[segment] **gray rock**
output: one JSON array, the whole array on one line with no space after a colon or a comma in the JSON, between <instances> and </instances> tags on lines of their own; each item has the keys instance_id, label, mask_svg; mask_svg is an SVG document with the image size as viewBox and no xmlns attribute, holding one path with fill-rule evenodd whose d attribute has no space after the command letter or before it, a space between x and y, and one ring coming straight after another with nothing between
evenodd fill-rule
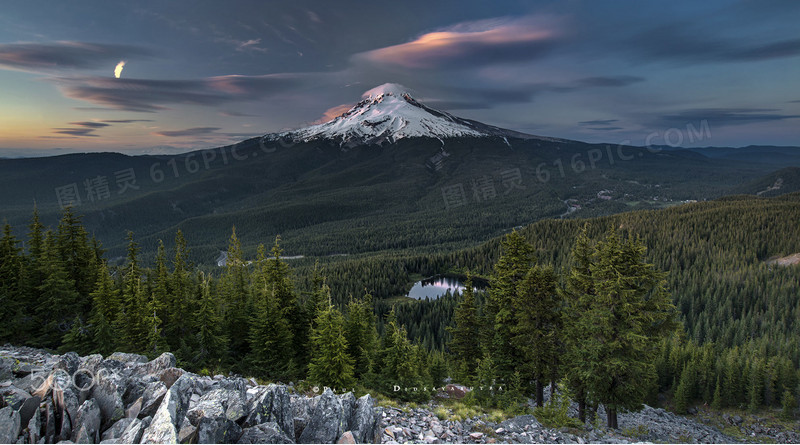
<instances>
[{"instance_id":1,"label":"gray rock","mask_svg":"<svg viewBox=\"0 0 800 445\"><path fill-rule=\"evenodd\" d=\"M345 431L347 432L343 433L336 443L339 444L354 444L358 443L355 440L353 433L350 431Z\"/></svg>"},{"instance_id":2,"label":"gray rock","mask_svg":"<svg viewBox=\"0 0 800 445\"><path fill-rule=\"evenodd\" d=\"M146 374L155 375L167 369L176 367L176 358L172 353L166 352L155 359L149 362L140 365L134 370L138 374Z\"/></svg>"},{"instance_id":3,"label":"gray rock","mask_svg":"<svg viewBox=\"0 0 800 445\"><path fill-rule=\"evenodd\" d=\"M203 417L199 422L197 426L197 442L203 444L232 443L236 443L239 439L242 433L242 428L237 424L229 419L222 417Z\"/></svg>"},{"instance_id":4,"label":"gray rock","mask_svg":"<svg viewBox=\"0 0 800 445\"><path fill-rule=\"evenodd\" d=\"M340 428L341 431L348 431L352 422L355 413L356 407L356 400L352 392L348 392L340 397L343 412L342 413Z\"/></svg>"},{"instance_id":5,"label":"gray rock","mask_svg":"<svg viewBox=\"0 0 800 445\"><path fill-rule=\"evenodd\" d=\"M522 433L526 431L526 425L528 429L533 428L538 428L541 426L534 416L530 415L521 415L507 420L500 423L500 427L504 428L507 432L512 433Z\"/></svg>"},{"instance_id":6,"label":"gray rock","mask_svg":"<svg viewBox=\"0 0 800 445\"><path fill-rule=\"evenodd\" d=\"M164 369L158 373L158 377L169 389L179 377L184 374L184 370L179 368L171 367L173 368Z\"/></svg>"},{"instance_id":7,"label":"gray rock","mask_svg":"<svg viewBox=\"0 0 800 445\"><path fill-rule=\"evenodd\" d=\"M318 401L312 413L308 424L302 433L299 442L302 443L332 443L338 439L344 431L342 430L343 416L344 411L341 400L327 387L323 394L317 397Z\"/></svg>"},{"instance_id":8,"label":"gray rock","mask_svg":"<svg viewBox=\"0 0 800 445\"><path fill-rule=\"evenodd\" d=\"M142 407L139 415L144 416L153 416L157 410L168 390L167 386L160 380L148 384L142 396Z\"/></svg>"},{"instance_id":9,"label":"gray rock","mask_svg":"<svg viewBox=\"0 0 800 445\"><path fill-rule=\"evenodd\" d=\"M268 422L274 422L278 424L286 435L291 437L294 433L294 418L292 408L292 401L284 386L270 384L251 403L248 403L247 412L247 417L244 424L245 428Z\"/></svg>"},{"instance_id":10,"label":"gray rock","mask_svg":"<svg viewBox=\"0 0 800 445\"><path fill-rule=\"evenodd\" d=\"M126 353L120 352L116 352L105 358L108 360L114 360L125 363L147 363L148 360L146 356L138 354Z\"/></svg>"},{"instance_id":11,"label":"gray rock","mask_svg":"<svg viewBox=\"0 0 800 445\"><path fill-rule=\"evenodd\" d=\"M198 426L200 420L206 417L211 418L221 418L225 417L225 412L228 398L233 394L235 398L235 393L222 389L217 389L203 395L198 402L189 409L186 416L192 425Z\"/></svg>"},{"instance_id":12,"label":"gray rock","mask_svg":"<svg viewBox=\"0 0 800 445\"><path fill-rule=\"evenodd\" d=\"M379 439L380 429L380 413L374 409L374 399L368 394L363 396L356 401L354 413L348 427L357 443L373 443Z\"/></svg>"},{"instance_id":13,"label":"gray rock","mask_svg":"<svg viewBox=\"0 0 800 445\"><path fill-rule=\"evenodd\" d=\"M152 422L147 428L142 438L142 443L177 443L178 439L178 428L182 420L186 413L192 393L192 386L191 377L184 375L176 381L168 391L153 418Z\"/></svg>"},{"instance_id":14,"label":"gray rock","mask_svg":"<svg viewBox=\"0 0 800 445\"><path fill-rule=\"evenodd\" d=\"M42 431L42 418L37 405L37 410L33 414L27 424L29 443L33 444L38 442L41 437Z\"/></svg>"},{"instance_id":15,"label":"gray rock","mask_svg":"<svg viewBox=\"0 0 800 445\"><path fill-rule=\"evenodd\" d=\"M197 427L191 424L189 420L185 416L179 429L178 436L179 442L183 444L186 443L196 443L197 433Z\"/></svg>"},{"instance_id":16,"label":"gray rock","mask_svg":"<svg viewBox=\"0 0 800 445\"><path fill-rule=\"evenodd\" d=\"M127 408L126 408L124 416L127 418L137 418L142 409L143 400L141 397L138 399Z\"/></svg>"},{"instance_id":17,"label":"gray rock","mask_svg":"<svg viewBox=\"0 0 800 445\"><path fill-rule=\"evenodd\" d=\"M11 406L13 410L18 410L22 407L26 400L30 399L31 395L27 392L15 386L12 385L0 388L0 396L5 406Z\"/></svg>"},{"instance_id":18,"label":"gray rock","mask_svg":"<svg viewBox=\"0 0 800 445\"><path fill-rule=\"evenodd\" d=\"M125 417L119 420L112 425L112 426L102 433L102 437L101 438L103 441L108 440L115 440L120 438L128 428L134 421L134 419Z\"/></svg>"},{"instance_id":19,"label":"gray rock","mask_svg":"<svg viewBox=\"0 0 800 445\"><path fill-rule=\"evenodd\" d=\"M69 352L62 355L58 360L53 366L52 370L60 369L66 371L68 375L73 376L79 368L81 361L80 357L74 352Z\"/></svg>"},{"instance_id":20,"label":"gray rock","mask_svg":"<svg viewBox=\"0 0 800 445\"><path fill-rule=\"evenodd\" d=\"M119 386L124 380L117 374L105 371L100 371L95 376L95 384L92 388L92 396L95 400L100 410L102 419L102 427L106 428L123 417L125 413L122 395L123 390Z\"/></svg>"},{"instance_id":21,"label":"gray rock","mask_svg":"<svg viewBox=\"0 0 800 445\"><path fill-rule=\"evenodd\" d=\"M131 443L136 444L140 443L143 436L144 431L147 426L143 420L137 419L132 419L131 423L128 426L123 432L117 440L118 443L129 444Z\"/></svg>"},{"instance_id":22,"label":"gray rock","mask_svg":"<svg viewBox=\"0 0 800 445\"><path fill-rule=\"evenodd\" d=\"M73 430L72 441L76 443L98 443L101 421L101 417L100 410L93 398L84 402L79 408L77 414L77 418Z\"/></svg>"},{"instance_id":23,"label":"gray rock","mask_svg":"<svg viewBox=\"0 0 800 445\"><path fill-rule=\"evenodd\" d=\"M284 433L280 426L274 422L268 422L244 429L237 443L242 444L277 444L294 443L295 441Z\"/></svg>"},{"instance_id":24,"label":"gray rock","mask_svg":"<svg viewBox=\"0 0 800 445\"><path fill-rule=\"evenodd\" d=\"M19 435L20 434L21 422L19 413L7 405L5 408L0 409L0 443L16 443Z\"/></svg>"}]
</instances>

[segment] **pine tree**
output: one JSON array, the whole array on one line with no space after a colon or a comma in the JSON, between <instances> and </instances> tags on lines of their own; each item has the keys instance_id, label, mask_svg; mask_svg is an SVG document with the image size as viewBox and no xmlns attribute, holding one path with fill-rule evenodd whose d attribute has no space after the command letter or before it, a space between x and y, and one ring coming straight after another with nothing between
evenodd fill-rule
<instances>
[{"instance_id":1,"label":"pine tree","mask_svg":"<svg viewBox=\"0 0 800 445\"><path fill-rule=\"evenodd\" d=\"M560 355L561 313L561 300L556 288L557 277L552 267L537 266L532 267L518 286L518 290L513 300L513 308L517 315L517 325L513 327L514 336L514 345L528 358L517 368L526 375L531 375L536 381L536 397L538 406L543 407L543 387L549 382L558 380L558 364Z\"/></svg>"},{"instance_id":2,"label":"pine tree","mask_svg":"<svg viewBox=\"0 0 800 445\"><path fill-rule=\"evenodd\" d=\"M217 365L226 352L228 340L223 330L223 320L220 311L220 305L211 289L211 279L200 274L200 294L198 300L197 310L194 316L197 329L197 342L199 346L198 356L194 360L201 366L208 366Z\"/></svg>"},{"instance_id":3,"label":"pine tree","mask_svg":"<svg viewBox=\"0 0 800 445\"><path fill-rule=\"evenodd\" d=\"M456 364L456 371L454 375L456 380L466 385L474 384L479 360L482 352L478 341L481 331L481 324L475 299L472 278L468 273L464 286L464 290L461 294L461 299L454 313L454 318L455 325L447 328L451 336L448 346Z\"/></svg>"},{"instance_id":4,"label":"pine tree","mask_svg":"<svg viewBox=\"0 0 800 445\"><path fill-rule=\"evenodd\" d=\"M195 304L195 288L190 271L192 267L188 262L188 256L189 252L186 240L180 229L176 232L173 262L173 271L170 277L169 287L171 291L166 302L165 334L172 350L180 351L182 345L187 347L182 350L189 348L185 340L193 330L192 321Z\"/></svg>"},{"instance_id":5,"label":"pine tree","mask_svg":"<svg viewBox=\"0 0 800 445\"><path fill-rule=\"evenodd\" d=\"M123 271L122 285L120 301L118 312L114 317L113 327L120 340L118 346L130 351L140 351L144 348L143 339L143 329L142 324L144 315L146 300L141 284L141 270L138 263L138 245L135 241L133 232L128 231L127 238L128 242L126 264Z\"/></svg>"},{"instance_id":6,"label":"pine tree","mask_svg":"<svg viewBox=\"0 0 800 445\"><path fill-rule=\"evenodd\" d=\"M750 380L748 394L748 398L749 402L748 407L749 411L753 413L758 412L763 402L764 384L764 369L762 359L755 359L751 367Z\"/></svg>"},{"instance_id":7,"label":"pine tree","mask_svg":"<svg viewBox=\"0 0 800 445\"><path fill-rule=\"evenodd\" d=\"M254 316L250 325L250 342L251 346L250 361L259 374L275 378L287 378L291 372L291 358L293 354L291 347L291 333L289 325L280 306L275 286L269 286L265 283L261 288L256 287Z\"/></svg>"},{"instance_id":8,"label":"pine tree","mask_svg":"<svg viewBox=\"0 0 800 445\"><path fill-rule=\"evenodd\" d=\"M570 365L578 368L578 372L585 380L587 395L590 399L603 404L606 410L608 427L617 428L617 409L639 409L647 394L651 379L655 379L654 356L658 342L675 328L674 316L675 310L665 289L664 274L642 260L646 249L640 241L630 239L623 242L613 230L604 241L599 242L595 248L589 270L593 293L579 293L577 307L581 309L577 319L570 320L577 325L577 342L573 342L574 356L583 357L583 361L571 361Z\"/></svg>"},{"instance_id":9,"label":"pine tree","mask_svg":"<svg viewBox=\"0 0 800 445\"><path fill-rule=\"evenodd\" d=\"M56 348L61 343L63 331L68 328L77 314L75 309L80 298L73 282L64 266L52 232L48 231L45 237L44 246L44 251L41 263L41 269L45 278L37 289L41 296L40 304L36 309L42 316L43 327L41 336L36 343L45 347Z\"/></svg>"},{"instance_id":10,"label":"pine tree","mask_svg":"<svg viewBox=\"0 0 800 445\"><path fill-rule=\"evenodd\" d=\"M73 351L80 355L86 355L92 348L92 335L90 329L84 323L79 316L76 316L73 321L69 329L63 337L63 342L60 348L59 348L62 353Z\"/></svg>"},{"instance_id":11,"label":"pine tree","mask_svg":"<svg viewBox=\"0 0 800 445\"><path fill-rule=\"evenodd\" d=\"M348 305L347 317L345 327L345 336L348 343L348 353L354 360L354 377L358 379L370 372L377 346L377 333L375 326L372 301L372 297L368 292L359 300L351 300Z\"/></svg>"},{"instance_id":12,"label":"pine tree","mask_svg":"<svg viewBox=\"0 0 800 445\"><path fill-rule=\"evenodd\" d=\"M88 235L81 222L81 218L73 213L71 206L64 209L57 229L56 244L63 266L74 284L78 297L75 308L72 312L76 314L88 314L91 303L90 294L96 281L95 271L96 263L95 251L91 248Z\"/></svg>"},{"instance_id":13,"label":"pine tree","mask_svg":"<svg viewBox=\"0 0 800 445\"><path fill-rule=\"evenodd\" d=\"M94 291L91 295L93 302L90 322L93 340L93 352L102 354L104 356L112 353L116 345L116 341L112 326L119 307L119 294L109 273L105 263L101 261L98 275L98 279Z\"/></svg>"},{"instance_id":14,"label":"pine tree","mask_svg":"<svg viewBox=\"0 0 800 445\"><path fill-rule=\"evenodd\" d=\"M21 293L21 279L24 275L22 271L23 261L21 254L21 249L17 246L18 242L12 233L12 227L6 222L3 231L3 236L0 240L0 320L4 320L0 327L0 341L8 341L15 335L20 327L18 323L19 317L22 310L23 295Z\"/></svg>"},{"instance_id":15,"label":"pine tree","mask_svg":"<svg viewBox=\"0 0 800 445\"><path fill-rule=\"evenodd\" d=\"M501 381L505 381L511 377L519 364L523 362L524 358L519 350L515 347L513 339L515 335L513 331L518 322L513 309L513 302L519 286L533 263L532 248L522 235L514 230L505 237L501 243L502 254L494 267L494 272L490 281L491 287L486 305L487 329L485 346L492 351L493 359L496 368L497 376Z\"/></svg>"},{"instance_id":16,"label":"pine tree","mask_svg":"<svg viewBox=\"0 0 800 445\"><path fill-rule=\"evenodd\" d=\"M238 239L235 227L233 227L231 236L229 240L225 270L220 281L220 290L226 306L224 313L225 321L225 329L229 336L231 353L234 359L242 358L250 352L250 345L248 341L249 328L248 321L252 312L252 308L249 287L249 273L244 259L240 240Z\"/></svg>"},{"instance_id":17,"label":"pine tree","mask_svg":"<svg viewBox=\"0 0 800 445\"><path fill-rule=\"evenodd\" d=\"M717 411L721 410L725 407L723 404L723 399L720 379L718 376L716 383L712 401L711 408Z\"/></svg>"},{"instance_id":18,"label":"pine tree","mask_svg":"<svg viewBox=\"0 0 800 445\"><path fill-rule=\"evenodd\" d=\"M308 376L309 380L318 384L334 388L351 388L354 382L353 358L347 353L348 345L345 337L344 318L339 310L335 308L329 300L328 306L318 313L316 320L316 327L311 334L311 357Z\"/></svg>"},{"instance_id":19,"label":"pine tree","mask_svg":"<svg viewBox=\"0 0 800 445\"><path fill-rule=\"evenodd\" d=\"M797 400L793 391L786 389L782 396L782 405L781 418L789 421L794 420L796 411L798 406Z\"/></svg>"},{"instance_id":20,"label":"pine tree","mask_svg":"<svg viewBox=\"0 0 800 445\"><path fill-rule=\"evenodd\" d=\"M675 412L681 414L685 414L694 397L693 396L694 387L696 383L697 376L695 367L691 364L687 364L684 369L681 375L674 399Z\"/></svg>"}]
</instances>

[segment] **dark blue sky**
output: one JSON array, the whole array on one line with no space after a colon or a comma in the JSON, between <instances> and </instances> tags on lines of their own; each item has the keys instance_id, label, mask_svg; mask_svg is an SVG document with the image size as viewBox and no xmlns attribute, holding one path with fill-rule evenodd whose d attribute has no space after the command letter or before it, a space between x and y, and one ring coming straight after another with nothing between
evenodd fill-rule
<instances>
[{"instance_id":1,"label":"dark blue sky","mask_svg":"<svg viewBox=\"0 0 800 445\"><path fill-rule=\"evenodd\" d=\"M336 114L359 100L363 92L386 81L403 84L428 105L483 122L530 133L596 142L661 143L701 146L740 146L754 144L800 145L800 1L679 1L664 3L633 1L405 1L401 2L301 1L40 2L31 0L4 2L0 15L0 154L51 153L52 149L157 152L209 147L268 132L302 126ZM120 77L115 79L114 68L125 60Z\"/></svg>"}]
</instances>

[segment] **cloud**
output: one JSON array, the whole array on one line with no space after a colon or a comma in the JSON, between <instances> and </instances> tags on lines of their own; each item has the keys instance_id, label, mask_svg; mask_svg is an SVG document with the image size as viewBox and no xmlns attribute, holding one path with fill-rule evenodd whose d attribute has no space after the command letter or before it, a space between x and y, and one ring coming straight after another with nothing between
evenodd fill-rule
<instances>
[{"instance_id":1,"label":"cloud","mask_svg":"<svg viewBox=\"0 0 800 445\"><path fill-rule=\"evenodd\" d=\"M200 136L213 134L222 128L216 127L196 127L180 130L176 130L155 132L152 134L168 137L177 137L196 136Z\"/></svg>"},{"instance_id":2,"label":"cloud","mask_svg":"<svg viewBox=\"0 0 800 445\"><path fill-rule=\"evenodd\" d=\"M606 120L594 120L584 121L578 122L578 125L584 126L595 125L609 125L615 123L619 121L618 119L608 119Z\"/></svg>"},{"instance_id":3,"label":"cloud","mask_svg":"<svg viewBox=\"0 0 800 445\"><path fill-rule=\"evenodd\" d=\"M336 118L349 110L353 107L353 104L342 104L332 107L325 111L321 117L314 122L314 124L318 124L327 122Z\"/></svg>"},{"instance_id":4,"label":"cloud","mask_svg":"<svg viewBox=\"0 0 800 445\"><path fill-rule=\"evenodd\" d=\"M97 128L54 128L52 133L67 135L77 137L98 137L98 135L94 133Z\"/></svg>"},{"instance_id":5,"label":"cloud","mask_svg":"<svg viewBox=\"0 0 800 445\"><path fill-rule=\"evenodd\" d=\"M73 125L81 127L92 128L96 129L110 126L110 124L109 123L101 122L87 121L83 121L85 122L70 122L69 125Z\"/></svg>"},{"instance_id":6,"label":"cloud","mask_svg":"<svg viewBox=\"0 0 800 445\"><path fill-rule=\"evenodd\" d=\"M630 42L634 50L640 57L650 60L664 59L688 63L741 62L759 61L797 56L800 55L800 39L789 39L766 42L762 42L744 37L735 39L709 35L706 30L698 29L691 25L679 24L667 24L652 28L635 36Z\"/></svg>"},{"instance_id":7,"label":"cloud","mask_svg":"<svg viewBox=\"0 0 800 445\"><path fill-rule=\"evenodd\" d=\"M153 122L153 120L149 119L105 119L107 120L103 120L100 122L111 123L127 123L146 122Z\"/></svg>"},{"instance_id":8,"label":"cloud","mask_svg":"<svg viewBox=\"0 0 800 445\"><path fill-rule=\"evenodd\" d=\"M689 109L666 115L656 116L651 124L662 128L673 127L683 127L690 123L697 125L703 121L707 121L709 126L714 127L732 126L739 125L763 122L778 121L800 118L800 115L788 115L779 113L777 109L755 108L705 108L701 109Z\"/></svg>"},{"instance_id":9,"label":"cloud","mask_svg":"<svg viewBox=\"0 0 800 445\"><path fill-rule=\"evenodd\" d=\"M621 76L597 76L580 79L575 82L576 86L591 87L622 87L645 81L643 77L623 75Z\"/></svg>"},{"instance_id":10,"label":"cloud","mask_svg":"<svg viewBox=\"0 0 800 445\"><path fill-rule=\"evenodd\" d=\"M220 115L228 117L257 117L258 115L244 113L236 111L226 110L218 112Z\"/></svg>"},{"instance_id":11,"label":"cloud","mask_svg":"<svg viewBox=\"0 0 800 445\"><path fill-rule=\"evenodd\" d=\"M606 127L585 127L590 130L601 131L613 131L625 129L623 127L613 126L610 126Z\"/></svg>"},{"instance_id":12,"label":"cloud","mask_svg":"<svg viewBox=\"0 0 800 445\"><path fill-rule=\"evenodd\" d=\"M68 69L93 69L116 62L122 56L131 58L148 56L152 53L144 48L128 45L104 44L70 41L60 41L52 43L16 43L0 44L0 68L25 71L38 72Z\"/></svg>"},{"instance_id":13,"label":"cloud","mask_svg":"<svg viewBox=\"0 0 800 445\"><path fill-rule=\"evenodd\" d=\"M116 79L104 77L59 77L48 79L57 85L65 96L108 108L127 111L150 112L166 109L168 105L186 104L190 105L213 106L239 100L256 100L270 94L280 93L291 87L303 85L303 74L272 74L270 75L252 76L230 75L191 80Z\"/></svg>"},{"instance_id":14,"label":"cloud","mask_svg":"<svg viewBox=\"0 0 800 445\"><path fill-rule=\"evenodd\" d=\"M529 16L519 19L504 18L461 23L435 32L426 33L409 42L365 52L355 55L356 61L364 61L383 66L395 66L408 69L441 69L471 67L497 63L529 61L543 57L562 42L563 34L554 28L560 20L550 16L536 17Z\"/></svg>"}]
</instances>

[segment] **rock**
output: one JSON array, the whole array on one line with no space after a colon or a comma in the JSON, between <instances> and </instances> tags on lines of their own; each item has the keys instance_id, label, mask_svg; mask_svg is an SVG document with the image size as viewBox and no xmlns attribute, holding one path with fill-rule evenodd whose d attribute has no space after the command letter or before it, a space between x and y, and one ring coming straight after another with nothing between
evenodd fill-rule
<instances>
[{"instance_id":1,"label":"rock","mask_svg":"<svg viewBox=\"0 0 800 445\"><path fill-rule=\"evenodd\" d=\"M180 428L178 434L178 439L180 443L196 443L197 433L197 427L191 424L188 419L184 417Z\"/></svg>"},{"instance_id":2,"label":"rock","mask_svg":"<svg viewBox=\"0 0 800 445\"><path fill-rule=\"evenodd\" d=\"M299 442L304 443L332 443L340 437L343 432L341 428L343 413L342 401L328 388L325 388L324 394L317 397L318 401L312 413L308 424L302 433Z\"/></svg>"},{"instance_id":3,"label":"rock","mask_svg":"<svg viewBox=\"0 0 800 445\"><path fill-rule=\"evenodd\" d=\"M473 439L474 440L479 440L482 438L484 434L480 432L474 432L469 434L469 437Z\"/></svg>"},{"instance_id":4,"label":"rock","mask_svg":"<svg viewBox=\"0 0 800 445\"><path fill-rule=\"evenodd\" d=\"M9 406L0 409L0 443L16 443L20 433L21 423L20 414Z\"/></svg>"},{"instance_id":5,"label":"rock","mask_svg":"<svg viewBox=\"0 0 800 445\"><path fill-rule=\"evenodd\" d=\"M687 409L687 414L692 415L697 415L698 411L696 407L691 407Z\"/></svg>"},{"instance_id":6,"label":"rock","mask_svg":"<svg viewBox=\"0 0 800 445\"><path fill-rule=\"evenodd\" d=\"M174 368L176 364L176 358L172 353L166 352L155 359L151 361L138 366L134 371L135 373L139 374L156 375L165 370L170 368Z\"/></svg>"},{"instance_id":7,"label":"rock","mask_svg":"<svg viewBox=\"0 0 800 445\"><path fill-rule=\"evenodd\" d=\"M355 411L349 424L348 428L352 433L357 443L373 443L379 440L379 432L380 428L379 424L380 414L374 409L374 400L368 393L357 400L355 406Z\"/></svg>"},{"instance_id":8,"label":"rock","mask_svg":"<svg viewBox=\"0 0 800 445\"><path fill-rule=\"evenodd\" d=\"M130 418L126 417L119 420L113 424L110 428L103 432L101 437L102 441L119 439L132 423L134 422L134 418Z\"/></svg>"},{"instance_id":9,"label":"rock","mask_svg":"<svg viewBox=\"0 0 800 445\"><path fill-rule=\"evenodd\" d=\"M92 396L95 400L100 410L103 423L102 428L106 428L123 417L125 413L122 397L122 391L118 385L123 381L119 376L107 371L100 370L95 377L95 384L92 388Z\"/></svg>"},{"instance_id":10,"label":"rock","mask_svg":"<svg viewBox=\"0 0 800 445\"><path fill-rule=\"evenodd\" d=\"M192 425L198 426L200 420L206 417L213 418L220 418L225 417L225 411L227 400L230 395L229 392L223 389L217 389L203 395L197 403L188 411L186 416Z\"/></svg>"},{"instance_id":11,"label":"rock","mask_svg":"<svg viewBox=\"0 0 800 445\"><path fill-rule=\"evenodd\" d=\"M144 421L137 418L134 418L118 439L117 442L124 444L136 444L140 443L144 432L147 425Z\"/></svg>"},{"instance_id":12,"label":"rock","mask_svg":"<svg viewBox=\"0 0 800 445\"><path fill-rule=\"evenodd\" d=\"M537 428L541 426L534 416L530 415L521 415L507 420L500 423L500 427L504 428L507 432L514 433L521 433L525 431L527 426L528 428L532 427Z\"/></svg>"},{"instance_id":13,"label":"rock","mask_svg":"<svg viewBox=\"0 0 800 445\"><path fill-rule=\"evenodd\" d=\"M742 424L744 421L742 417L738 415L735 415L730 418L730 422L734 425L738 426Z\"/></svg>"},{"instance_id":14,"label":"rock","mask_svg":"<svg viewBox=\"0 0 800 445\"><path fill-rule=\"evenodd\" d=\"M158 373L158 377L169 389L174 383L174 382L184 374L184 370L178 368L172 367L163 370Z\"/></svg>"},{"instance_id":15,"label":"rock","mask_svg":"<svg viewBox=\"0 0 800 445\"><path fill-rule=\"evenodd\" d=\"M242 430L240 426L229 419L222 417L203 417L199 422L197 426L197 439L198 443L205 444L230 443L236 443L242 434Z\"/></svg>"},{"instance_id":16,"label":"rock","mask_svg":"<svg viewBox=\"0 0 800 445\"><path fill-rule=\"evenodd\" d=\"M4 405L12 407L13 410L18 410L22 407L26 400L30 399L31 395L27 392L15 386L12 385L0 388L0 397Z\"/></svg>"},{"instance_id":17,"label":"rock","mask_svg":"<svg viewBox=\"0 0 800 445\"><path fill-rule=\"evenodd\" d=\"M37 410L33 414L33 415L27 424L29 443L33 444L38 442L41 437L42 429L42 417L37 405Z\"/></svg>"},{"instance_id":18,"label":"rock","mask_svg":"<svg viewBox=\"0 0 800 445\"><path fill-rule=\"evenodd\" d=\"M142 409L143 400L141 397L138 399L125 410L125 418L137 418ZM163 396L162 399L163 401Z\"/></svg>"},{"instance_id":19,"label":"rock","mask_svg":"<svg viewBox=\"0 0 800 445\"><path fill-rule=\"evenodd\" d=\"M340 428L341 431L346 431L350 430L350 425L354 417L356 406L356 400L352 392L348 392L340 397L342 405L342 414Z\"/></svg>"},{"instance_id":20,"label":"rock","mask_svg":"<svg viewBox=\"0 0 800 445\"><path fill-rule=\"evenodd\" d=\"M294 434L294 418L291 399L284 386L269 384L265 390L250 403L248 403L247 412L247 417L243 426L249 427L268 422L274 422L278 424L286 435L290 437Z\"/></svg>"},{"instance_id":21,"label":"rock","mask_svg":"<svg viewBox=\"0 0 800 445\"><path fill-rule=\"evenodd\" d=\"M144 416L153 416L157 410L168 390L167 386L160 380L148 384L141 398L142 400L141 410L139 415Z\"/></svg>"},{"instance_id":22,"label":"rock","mask_svg":"<svg viewBox=\"0 0 800 445\"><path fill-rule=\"evenodd\" d=\"M268 422L244 429L238 441L239 444L277 444L294 443L295 441L284 433L280 426L274 422Z\"/></svg>"},{"instance_id":23,"label":"rock","mask_svg":"<svg viewBox=\"0 0 800 445\"><path fill-rule=\"evenodd\" d=\"M339 444L355 444L357 443L352 432L350 431L345 431L347 432L343 433L336 443Z\"/></svg>"},{"instance_id":24,"label":"rock","mask_svg":"<svg viewBox=\"0 0 800 445\"><path fill-rule=\"evenodd\" d=\"M468 388L462 385L452 384L447 384L445 387L445 391L449 398L456 399L462 399L469 392Z\"/></svg>"},{"instance_id":25,"label":"rock","mask_svg":"<svg viewBox=\"0 0 800 445\"><path fill-rule=\"evenodd\" d=\"M147 363L148 360L146 356L138 354L116 352L105 358L108 360L114 360L125 363Z\"/></svg>"},{"instance_id":26,"label":"rock","mask_svg":"<svg viewBox=\"0 0 800 445\"><path fill-rule=\"evenodd\" d=\"M72 441L78 443L94 443L98 442L101 423L101 417L100 410L93 398L84 402L79 408L77 414L77 418L73 430Z\"/></svg>"},{"instance_id":27,"label":"rock","mask_svg":"<svg viewBox=\"0 0 800 445\"><path fill-rule=\"evenodd\" d=\"M80 357L74 352L69 352L62 355L59 359L53 366L52 370L60 369L66 372L70 376L74 375L79 368L81 361Z\"/></svg>"},{"instance_id":28,"label":"rock","mask_svg":"<svg viewBox=\"0 0 800 445\"><path fill-rule=\"evenodd\" d=\"M152 422L145 431L142 437L142 443L177 443L178 435L178 427L187 410L192 392L192 383L188 375L184 375L176 381L168 391L153 418Z\"/></svg>"}]
</instances>

